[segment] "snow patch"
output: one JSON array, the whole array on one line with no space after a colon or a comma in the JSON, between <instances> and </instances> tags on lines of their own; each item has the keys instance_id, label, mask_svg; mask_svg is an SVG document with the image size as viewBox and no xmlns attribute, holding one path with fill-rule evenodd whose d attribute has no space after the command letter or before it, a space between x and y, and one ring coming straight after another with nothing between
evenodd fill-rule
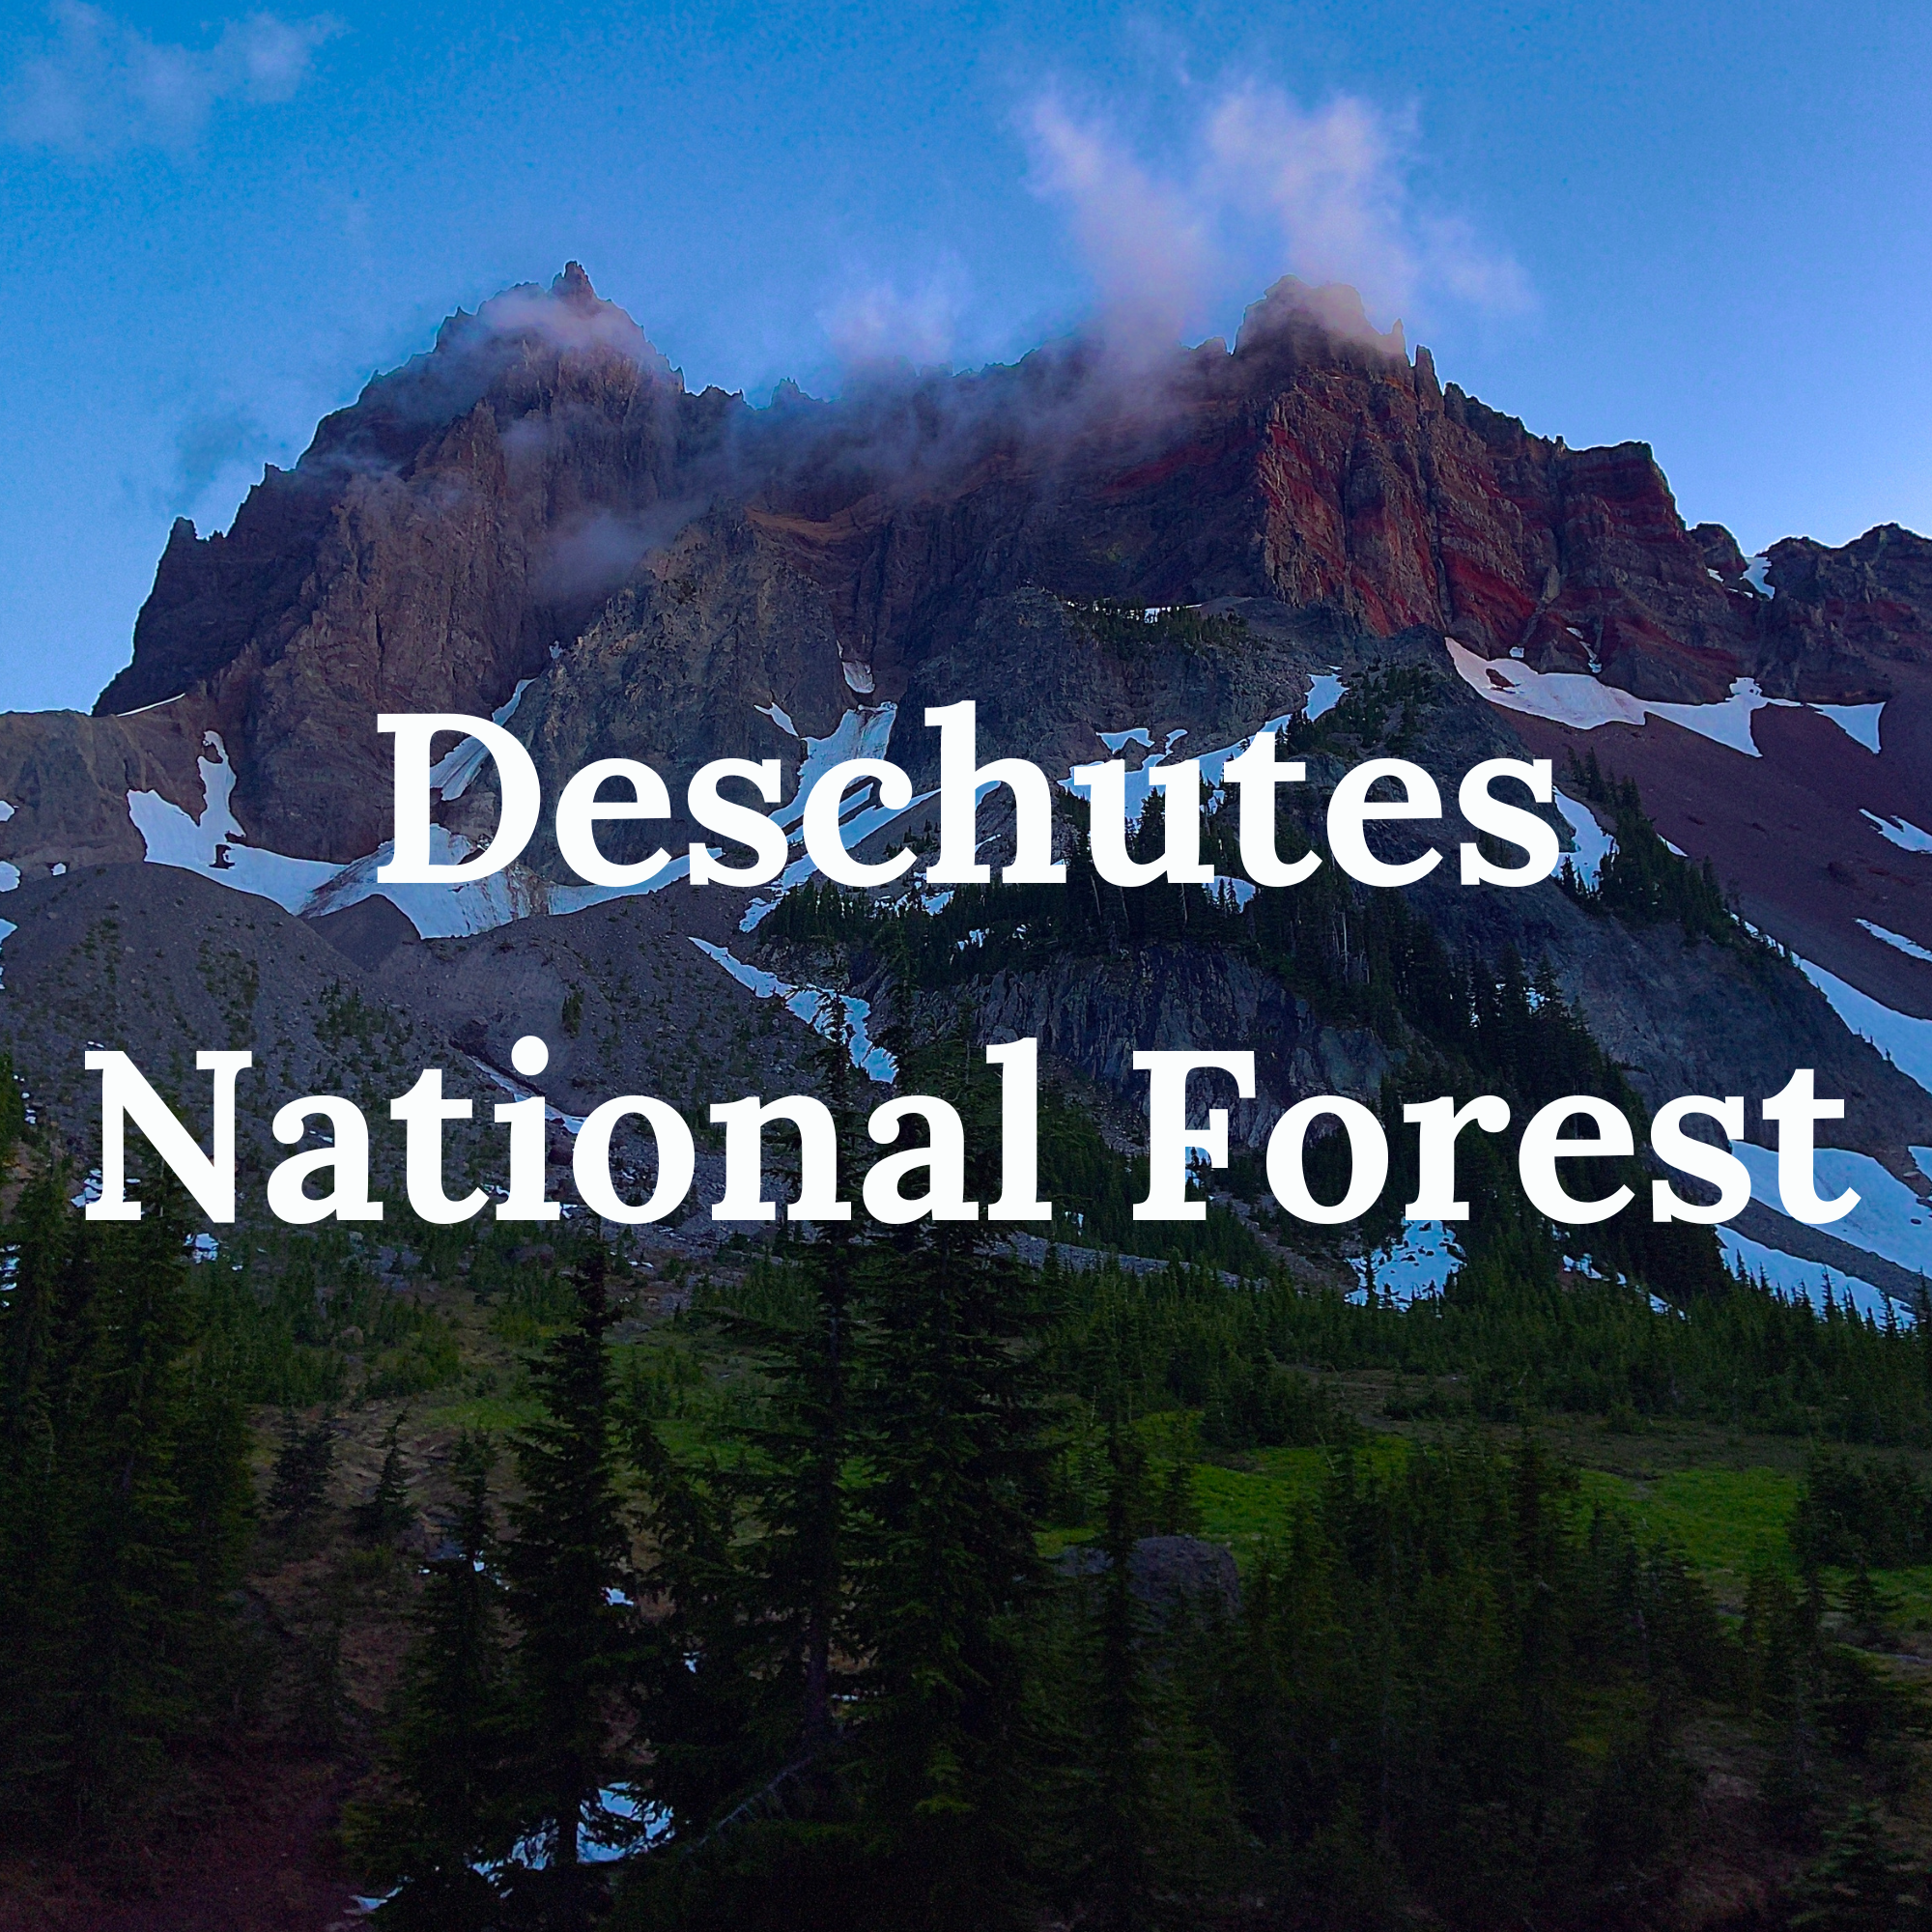
<instances>
[{"instance_id":1,"label":"snow patch","mask_svg":"<svg viewBox=\"0 0 1932 1932\"><path fill-rule=\"evenodd\" d=\"M455 749L432 766L429 776L429 788L440 793L445 801L453 801L461 796L489 754L483 743L475 737L465 737ZM532 680L526 678L517 684L510 697L491 715L497 725L505 724L516 710Z\"/></svg>"},{"instance_id":2,"label":"snow patch","mask_svg":"<svg viewBox=\"0 0 1932 1932\"><path fill-rule=\"evenodd\" d=\"M853 759L885 757L896 714L896 704L889 703L844 711L833 732L825 738L803 737L777 704L760 708L805 747L792 799L770 814L775 822L789 829L801 823L808 795L819 780L836 765ZM841 821L850 821L867 794L860 790L841 809Z\"/></svg>"},{"instance_id":3,"label":"snow patch","mask_svg":"<svg viewBox=\"0 0 1932 1932\"><path fill-rule=\"evenodd\" d=\"M1125 821L1129 827L1138 827L1151 790L1151 774L1160 767L1177 743L1187 734L1183 728L1168 732L1161 749L1152 753L1151 736L1146 727L1134 727L1124 731L1096 733L1116 757L1127 743L1139 743L1151 751L1137 770L1126 772L1124 789ZM1217 805L1226 764L1253 743L1253 735L1197 755L1202 784L1210 810ZM1285 714L1268 720L1260 730L1281 732L1294 723L1294 714ZM1059 782L1067 791L1083 791L1086 787L1074 785L1070 770Z\"/></svg>"},{"instance_id":4,"label":"snow patch","mask_svg":"<svg viewBox=\"0 0 1932 1932\"><path fill-rule=\"evenodd\" d=\"M423 938L462 937L488 930L536 909L519 889L522 868L514 866L484 879L449 886L379 883L376 872L393 859L393 841L386 841L374 852L335 871L294 909L311 918L341 911L371 897L384 897L408 917ZM429 859L433 865L453 865L470 853L469 840L435 823L430 827Z\"/></svg>"},{"instance_id":5,"label":"snow patch","mask_svg":"<svg viewBox=\"0 0 1932 1932\"><path fill-rule=\"evenodd\" d=\"M570 1117L551 1103L535 1090L488 1063L471 1055L467 1057L475 1070L508 1094L515 1100L544 1098L544 1115L546 1122L559 1122L573 1138L582 1130L586 1117Z\"/></svg>"},{"instance_id":6,"label":"snow patch","mask_svg":"<svg viewBox=\"0 0 1932 1932\"><path fill-rule=\"evenodd\" d=\"M1334 709L1350 688L1342 682L1338 674L1323 672L1311 677L1310 689L1303 713L1308 721L1314 722Z\"/></svg>"},{"instance_id":7,"label":"snow patch","mask_svg":"<svg viewBox=\"0 0 1932 1932\"><path fill-rule=\"evenodd\" d=\"M689 854L673 860L649 880L630 888L554 883L518 863L484 879L456 886L382 884L374 875L393 855L387 841L379 850L339 869L323 865L311 891L277 901L309 917L344 909L368 897L384 896L406 914L424 938L471 936L527 917L566 915L613 900L655 893L689 876ZM776 700L754 708L805 747L792 798L771 817L797 839L807 793L823 774L846 759L886 755L897 708L890 703L844 712L833 733L823 739L802 736L788 713ZM863 791L848 802L842 825L852 846L902 814L865 800ZM481 746L468 739L435 769L444 777L443 797L455 797L480 763ZM754 900L741 921L741 930L752 931L788 891L817 869L808 857L790 865L771 897ZM431 826L431 863L452 865L470 854L469 841L440 826ZM496 714L497 723L508 721L528 681ZM312 867L315 862L285 861L268 853L251 856L288 867ZM224 883L246 884L232 874L216 874ZM166 808L185 823L194 824L173 807ZM914 807L932 797L929 791L914 799Z\"/></svg>"},{"instance_id":8,"label":"snow patch","mask_svg":"<svg viewBox=\"0 0 1932 1932\"><path fill-rule=\"evenodd\" d=\"M154 790L128 792L128 815L145 842L147 862L198 872L222 885L267 897L294 914L339 869L329 862L296 859L247 845L245 834L235 823L230 803L236 777L219 733L207 732L200 759L206 801L202 813L196 818Z\"/></svg>"},{"instance_id":9,"label":"snow patch","mask_svg":"<svg viewBox=\"0 0 1932 1932\"><path fill-rule=\"evenodd\" d=\"M1372 1291L1405 1308L1417 1299L1438 1294L1463 1262L1452 1231L1440 1220L1405 1221L1402 1232L1370 1255L1350 1259L1359 1286L1348 1298L1367 1302Z\"/></svg>"},{"instance_id":10,"label":"snow patch","mask_svg":"<svg viewBox=\"0 0 1932 1932\"><path fill-rule=\"evenodd\" d=\"M690 941L758 999L777 998L797 1017L827 1038L838 1037L842 1023L830 1009L835 1001L844 1013L843 1024L850 1029L849 1051L853 1065L877 1083L891 1084L898 1072L895 1059L887 1049L870 1041L867 1031L871 1003L851 995L838 995L826 988L795 985L735 957L727 950L693 935Z\"/></svg>"},{"instance_id":11,"label":"snow patch","mask_svg":"<svg viewBox=\"0 0 1932 1932\"><path fill-rule=\"evenodd\" d=\"M1614 838L1603 830L1588 807L1556 790L1553 800L1559 812L1571 827L1576 847L1575 853L1567 856L1574 870L1582 884L1593 889L1599 884L1603 863L1618 849Z\"/></svg>"},{"instance_id":12,"label":"snow patch","mask_svg":"<svg viewBox=\"0 0 1932 1932\"><path fill-rule=\"evenodd\" d=\"M0 945L4 945L5 940L18 929L17 924L4 920L0 920ZM0 976L0 987L4 987L4 978Z\"/></svg>"},{"instance_id":13,"label":"snow patch","mask_svg":"<svg viewBox=\"0 0 1932 1932\"><path fill-rule=\"evenodd\" d=\"M615 899L649 895L689 875L689 854L672 861L652 878L632 888L555 884L518 863L485 878L453 886L381 883L375 875L393 856L393 844L385 841L377 851L335 872L305 900L291 909L311 917L338 911L371 897L385 897L408 917L424 939L471 936L527 917L565 915ZM468 857L471 849L468 840L439 825L431 825L430 863L448 866Z\"/></svg>"},{"instance_id":14,"label":"snow patch","mask_svg":"<svg viewBox=\"0 0 1932 1932\"><path fill-rule=\"evenodd\" d=\"M1807 708L1838 724L1851 738L1876 754L1880 753L1880 719L1885 706L1885 700L1874 703L1847 705L1812 703Z\"/></svg>"},{"instance_id":15,"label":"snow patch","mask_svg":"<svg viewBox=\"0 0 1932 1932\"><path fill-rule=\"evenodd\" d=\"M1729 698L1711 704L1645 703L1648 714L1664 719L1751 757L1762 756L1753 739L1751 720L1755 712L1769 705L1785 706L1789 701L1766 698L1754 679L1740 678L1733 681Z\"/></svg>"},{"instance_id":16,"label":"snow patch","mask_svg":"<svg viewBox=\"0 0 1932 1932\"><path fill-rule=\"evenodd\" d=\"M1814 1159L1817 1192L1828 1201L1849 1187L1859 1193L1859 1204L1843 1218L1820 1231L1906 1269L1932 1276L1932 1208L1874 1158L1844 1149L1819 1148ZM1775 1151L1746 1142L1733 1142L1730 1149L1750 1174L1753 1198L1780 1214L1785 1212L1776 1179L1777 1157Z\"/></svg>"},{"instance_id":17,"label":"snow patch","mask_svg":"<svg viewBox=\"0 0 1932 1932\"><path fill-rule=\"evenodd\" d=\"M1762 756L1752 738L1751 717L1764 707L1798 708L1797 700L1765 697L1755 679L1736 678L1725 700L1694 704L1647 700L1581 672L1541 672L1514 660L1487 660L1452 639L1444 640L1458 673L1479 696L1501 708L1546 719L1582 731L1616 723L1641 727L1651 716L1664 720L1750 757ZM1863 712L1871 707L1832 707L1834 711ZM1853 724L1836 718L1849 732ZM1869 727L1876 737L1875 718Z\"/></svg>"},{"instance_id":18,"label":"snow patch","mask_svg":"<svg viewBox=\"0 0 1932 1932\"><path fill-rule=\"evenodd\" d=\"M1770 583L1766 575L1769 559L1765 554L1758 554L1749 559L1745 574L1745 581L1761 596L1769 599L1775 596L1775 588Z\"/></svg>"},{"instance_id":19,"label":"snow patch","mask_svg":"<svg viewBox=\"0 0 1932 1932\"><path fill-rule=\"evenodd\" d=\"M1901 849L1913 852L1932 853L1932 835L1902 817L1891 819L1883 818L1867 810L1861 809L1861 813L1883 838Z\"/></svg>"},{"instance_id":20,"label":"snow patch","mask_svg":"<svg viewBox=\"0 0 1932 1932\"><path fill-rule=\"evenodd\" d=\"M1908 937L1892 931L1861 917L1856 923L1872 935L1894 949L1921 961L1932 962L1932 952Z\"/></svg>"},{"instance_id":21,"label":"snow patch","mask_svg":"<svg viewBox=\"0 0 1932 1932\"><path fill-rule=\"evenodd\" d=\"M1516 660L1488 660L1452 639L1444 639L1455 668L1465 683L1490 702L1502 708L1545 718L1584 730L1611 722L1641 725L1645 715L1643 704L1631 695L1581 673L1542 673Z\"/></svg>"},{"instance_id":22,"label":"snow patch","mask_svg":"<svg viewBox=\"0 0 1932 1932\"><path fill-rule=\"evenodd\" d=\"M1913 1325L1912 1310L1891 1301L1870 1283L1753 1241L1721 1225L1717 1231L1725 1261L1733 1271L1791 1298L1804 1297L1821 1314L1829 1297L1841 1307L1848 1305L1883 1323L1893 1311L1901 1325Z\"/></svg>"},{"instance_id":23,"label":"snow patch","mask_svg":"<svg viewBox=\"0 0 1932 1932\"><path fill-rule=\"evenodd\" d=\"M1831 973L1791 952L1790 959L1823 994L1842 1023L1880 1051L1895 1067L1932 1094L1932 1021L1901 1014Z\"/></svg>"}]
</instances>

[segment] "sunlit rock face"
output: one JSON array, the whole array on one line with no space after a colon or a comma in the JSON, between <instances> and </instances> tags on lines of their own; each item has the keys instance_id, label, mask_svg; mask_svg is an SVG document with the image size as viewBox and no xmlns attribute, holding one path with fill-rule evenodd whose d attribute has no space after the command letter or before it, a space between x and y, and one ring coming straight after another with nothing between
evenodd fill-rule
<instances>
[{"instance_id":1,"label":"sunlit rock face","mask_svg":"<svg viewBox=\"0 0 1932 1932\"><path fill-rule=\"evenodd\" d=\"M124 891L77 872L150 860L306 917L366 996L495 1066L537 1005L573 998L609 1021L558 1040L554 1065L581 1109L619 1061L637 1085L691 1096L753 1037L767 1058L796 1020L717 962L758 955L760 902L720 888L608 906L569 879L545 818L518 867L461 902L371 898L393 800L381 711L495 713L528 749L549 798L593 758L638 757L665 775L674 820L612 833L682 849L685 780L711 758L779 759L786 790L841 756L891 755L923 791L937 781L925 707L977 698L982 757L1024 756L1057 776L1101 753L1199 757L1388 674L1422 680L1402 746L1444 782L1483 757L1532 753L1635 777L1664 836L1738 889L1747 917L1908 1022L1932 1005L1932 543L1889 526L1837 550L1791 538L1753 559L1718 525L1687 528L1645 444L1575 451L1439 381L1431 354L1371 325L1352 290L1282 281L1251 308L1236 340L1150 355L1077 336L977 374L872 370L835 402L781 384L764 409L714 388L697 394L575 264L549 288L516 288L443 325L435 345L327 419L293 470L269 470L224 534L174 527L124 669L88 716L0 717L0 873L74 909ZM1734 962L1585 914L1554 888L1471 895L1443 871L1407 898L1458 955L1547 961L1643 1093L1771 1091L1797 1051L1848 1104L1848 1140L1894 1164L1931 1138L1923 1089L1871 1050L1795 974L1769 992ZM1244 1132L1315 1086L1368 1096L1405 1050L1398 1037L1326 1023L1239 957L1179 932L1124 959L990 978L974 995L980 1030L1037 1035L1060 1072L1124 1095L1135 1046L1256 1037L1263 1082ZM73 998L84 957L22 936L8 947L6 982L20 1056L99 1033ZM440 798L438 836L479 843L495 820L487 764ZM148 1027L157 1051L194 1045L171 1006ZM867 999L885 994L864 953L846 962ZM659 1001L649 1029L624 1027L639 999ZM779 961L786 984L827 965Z\"/></svg>"},{"instance_id":2,"label":"sunlit rock face","mask_svg":"<svg viewBox=\"0 0 1932 1932\"><path fill-rule=\"evenodd\" d=\"M872 382L833 405L785 386L764 411L714 389L694 396L634 324L571 265L550 289L517 288L445 324L433 350L371 383L355 405L325 420L293 471L269 470L224 534L175 526L136 628L133 658L96 706L103 718L192 696L236 759L236 809L255 839L294 856L351 860L381 839L387 763L373 720L385 709L490 711L591 630L607 661L615 634L650 639L655 689L754 676L805 712L899 697L934 652L955 651L996 600L1023 590L1173 606L1238 595L1328 611L1373 637L1427 625L1491 657L1518 650L1534 668L1585 670L1647 698L1719 699L1741 673L1807 696L1872 697L1892 653L1922 649L1925 566L1908 567L1906 534L1877 532L1842 553L1779 551L1774 600L1682 523L1646 446L1571 451L1437 381L1431 356L1371 327L1352 291L1281 283L1251 309L1232 355L1217 343L1122 366L1097 341L1052 344L1009 369ZM700 760L745 727L682 708L679 744ZM721 662L717 637L740 639L750 580L773 588L753 615L764 641Z\"/></svg>"}]
</instances>

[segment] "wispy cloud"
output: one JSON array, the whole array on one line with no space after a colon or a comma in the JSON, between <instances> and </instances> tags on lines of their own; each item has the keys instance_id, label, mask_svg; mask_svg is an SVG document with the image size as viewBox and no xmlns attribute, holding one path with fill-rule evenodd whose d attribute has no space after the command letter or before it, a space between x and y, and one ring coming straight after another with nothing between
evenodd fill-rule
<instances>
[{"instance_id":1,"label":"wispy cloud","mask_svg":"<svg viewBox=\"0 0 1932 1932\"><path fill-rule=\"evenodd\" d=\"M1191 324L1211 276L1214 254L1211 227L1214 212L1196 192L1154 177L1102 119L1076 115L1054 94L1034 101L1028 126L1035 151L1036 189L1066 207L1076 241L1094 274L1106 321L1131 335L1173 339Z\"/></svg>"},{"instance_id":2,"label":"wispy cloud","mask_svg":"<svg viewBox=\"0 0 1932 1932\"><path fill-rule=\"evenodd\" d=\"M1372 307L1394 312L1442 298L1492 310L1520 309L1530 298L1527 278L1508 254L1484 243L1466 218L1425 204L1414 188L1417 156L1413 116L1393 114L1356 96L1339 95L1310 109L1277 89L1246 83L1215 94L1187 134L1180 158L1164 170L1144 158L1106 113L1075 109L1057 91L1037 96L1024 116L1037 191L1063 206L1096 286L1105 323L1117 336L1167 343L1201 326L1218 302L1287 271L1312 282L1344 281L1358 288Z\"/></svg>"},{"instance_id":3,"label":"wispy cloud","mask_svg":"<svg viewBox=\"0 0 1932 1932\"><path fill-rule=\"evenodd\" d=\"M156 41L83 0L57 0L50 12L50 35L17 68L5 94L5 128L13 143L86 157L140 145L180 151L193 145L219 104L262 105L290 99L311 71L315 50L342 30L327 15L293 21L263 12L224 23L211 44L201 47Z\"/></svg>"},{"instance_id":4,"label":"wispy cloud","mask_svg":"<svg viewBox=\"0 0 1932 1932\"><path fill-rule=\"evenodd\" d=\"M837 356L848 369L857 371L906 364L923 368L951 361L968 294L965 272L957 261L950 257L908 289L893 278L869 281L846 292L821 310L818 319Z\"/></svg>"}]
</instances>

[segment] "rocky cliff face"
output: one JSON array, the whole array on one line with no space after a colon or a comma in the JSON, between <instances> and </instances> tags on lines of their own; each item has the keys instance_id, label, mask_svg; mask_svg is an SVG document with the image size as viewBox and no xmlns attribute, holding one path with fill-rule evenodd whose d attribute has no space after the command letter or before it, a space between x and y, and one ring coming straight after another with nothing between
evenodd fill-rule
<instances>
[{"instance_id":1,"label":"rocky cliff face","mask_svg":"<svg viewBox=\"0 0 1932 1932\"><path fill-rule=\"evenodd\" d=\"M1088 344L1051 345L1014 367L867 393L833 407L785 391L763 412L715 390L696 396L574 264L550 290L518 289L444 325L436 345L325 422L294 471L270 470L223 535L175 528L136 629L133 659L96 706L102 719L186 698L221 732L237 765L236 810L255 841L297 856L351 861L384 832L386 756L372 721L384 708L491 710L584 633L621 586L629 599L600 624L654 637L653 656L696 648L693 676L749 678L817 719L827 704L902 696L928 660L970 638L990 602L1027 590L1168 606L1240 595L1327 611L1375 636L1421 625L1545 670L1591 671L1646 698L1710 700L1748 674L1773 691L1849 701L1879 695L1889 660L1925 653L1923 541L1879 531L1843 553L1781 546L1769 599L1746 580L1736 548L1713 570L1708 537L1687 531L1646 446L1573 451L1437 382L1430 356L1372 331L1348 294L1284 284L1252 309L1232 355L1217 342L1128 375ZM702 635L743 636L745 571L776 589L754 611L781 652L813 657L793 688L770 646L722 665ZM744 730L678 717L679 742L708 757ZM828 639L852 673L843 690L825 676Z\"/></svg>"},{"instance_id":2,"label":"rocky cliff face","mask_svg":"<svg viewBox=\"0 0 1932 1932\"><path fill-rule=\"evenodd\" d=\"M550 644L571 639L644 549L725 399L693 399L634 326L573 270L548 293L517 290L445 325L433 351L371 384L355 406L325 420L294 471L270 470L244 502L230 532L203 539L177 524L135 631L133 663L101 694L97 715L121 715L190 695L204 700L238 762L238 807L258 842L297 856L346 859L370 849L386 834L385 753L373 728L378 711L392 708L488 711L545 662Z\"/></svg>"},{"instance_id":3,"label":"rocky cliff face","mask_svg":"<svg viewBox=\"0 0 1932 1932\"><path fill-rule=\"evenodd\" d=\"M1932 542L1889 526L1838 550L1793 538L1753 561L1719 526L1686 528L1646 445L1573 451L1438 381L1431 355L1371 328L1352 292L1281 283L1250 310L1238 337L1127 368L1092 342L1055 343L1009 368L879 384L829 404L784 385L764 410L714 389L697 395L574 264L549 289L518 288L446 323L433 347L325 421L293 471L269 470L224 534L175 526L123 670L94 713L0 717L0 857L28 882L156 857L305 911L363 997L403 1030L501 1068L516 1032L572 1009L591 1029L554 1039L558 1097L568 1109L623 1078L690 1098L706 1069L793 1058L807 1036L690 944L756 952L755 909L718 891L545 921L518 915L571 904L546 830L503 903L424 930L366 892L391 807L382 710L502 711L554 790L592 757L642 756L672 781L713 756L806 758L884 746L924 784L934 776L923 707L977 697L983 755L1021 755L1056 771L1096 754L1101 732L1206 752L1305 706L1320 678L1340 688L1405 667L1433 692L1405 749L1453 779L1477 757L1532 750L1635 773L1670 838L1742 886L1751 918L1907 1015L1931 1013L1932 803ZM1477 896L1434 884L1414 899L1459 957L1546 960L1644 1093L1773 1091L1799 1051L1850 1104L1846 1133L1903 1171L1932 1132L1924 1090L1853 1037L1800 979L1746 980L1734 960L1582 913L1554 888ZM1250 1133L1310 1084L1371 1094L1401 1043L1325 1022L1238 958L1151 952L1101 966L996 978L972 1002L981 1028L1037 1032L1068 1078L1122 1090L1133 1042L1219 1044L1257 1028L1272 1042ZM83 938L53 929L7 948L8 1035L25 1065L89 1032L70 991ZM109 872L9 901L14 920L154 894ZM165 1058L193 1046L192 1007L120 1004L115 1012ZM477 834L493 811L488 772L442 808L452 829ZM47 1065L42 1090L70 1098L73 1070Z\"/></svg>"},{"instance_id":4,"label":"rocky cliff face","mask_svg":"<svg viewBox=\"0 0 1932 1932\"><path fill-rule=\"evenodd\" d=\"M1816 698L1862 682L1876 694L1889 686L1888 668L1932 666L1932 541L1893 525L1885 525L1835 550L1804 538L1786 538L1767 553L1766 580L1776 595L1769 611L1762 660L1771 676L1798 696Z\"/></svg>"}]
</instances>

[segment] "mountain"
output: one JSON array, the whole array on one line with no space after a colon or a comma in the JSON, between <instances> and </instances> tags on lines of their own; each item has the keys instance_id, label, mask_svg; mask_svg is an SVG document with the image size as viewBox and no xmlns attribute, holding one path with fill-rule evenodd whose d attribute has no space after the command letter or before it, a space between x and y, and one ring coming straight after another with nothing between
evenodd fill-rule
<instances>
[{"instance_id":1,"label":"mountain","mask_svg":"<svg viewBox=\"0 0 1932 1932\"><path fill-rule=\"evenodd\" d=\"M1205 753L1281 716L1304 718L1317 776L1391 744L1452 781L1483 755L1596 756L1595 798L1573 777L1563 834L1598 846L1624 775L1673 846L1715 867L1749 920L1803 959L1804 973L1560 890L1471 893L1436 878L1406 897L1450 958L1547 968L1647 1101L1684 1091L1771 1093L1799 1063L1848 1102L1840 1142L1922 1190L1912 1149L1932 1146L1932 1097L1910 1072L1932 994L1932 541L1888 525L1837 550L1794 537L1748 560L1720 526L1687 528L1647 445L1574 450L1438 381L1430 353L1372 327L1352 291L1282 281L1249 310L1237 339L1136 360L1080 337L972 375L881 374L834 403L782 384L765 409L712 387L697 394L574 263L547 289L520 286L444 323L434 345L323 422L293 470L269 469L223 534L175 525L123 669L91 715L0 717L0 860L18 874L0 1020L31 1087L74 1107L89 1012L77 950L145 858L278 900L274 945L310 960L327 938L334 975L411 1033L500 1069L518 1033L545 1029L555 1053L547 1090L565 1114L626 1085L695 1100L756 1040L810 1044L756 978L819 976L872 1003L893 998L879 947L781 930L720 888L611 899L573 885L543 836L494 893L381 895L371 877L391 811L384 710L497 712L531 750L550 795L592 756L643 756L672 783L718 755L806 759L882 746L926 784L936 769L923 706L977 697L982 756L1023 755L1058 772L1098 754L1101 731ZM1240 948L1182 931L1048 962L1019 952L926 989L933 1025L965 999L974 1028L1039 1034L1055 1075L1125 1109L1133 1044L1262 1045L1263 1094L1236 1120L1248 1142L1302 1092L1373 1093L1420 1050L1402 1023L1297 986ZM308 966L257 973L248 1018L263 1038L312 1035ZM144 1019L111 1008L134 1051L183 1055L200 1019L180 1002ZM495 811L489 774L444 784L443 822L479 838ZM179 926L154 941L171 973L200 940Z\"/></svg>"}]
</instances>

